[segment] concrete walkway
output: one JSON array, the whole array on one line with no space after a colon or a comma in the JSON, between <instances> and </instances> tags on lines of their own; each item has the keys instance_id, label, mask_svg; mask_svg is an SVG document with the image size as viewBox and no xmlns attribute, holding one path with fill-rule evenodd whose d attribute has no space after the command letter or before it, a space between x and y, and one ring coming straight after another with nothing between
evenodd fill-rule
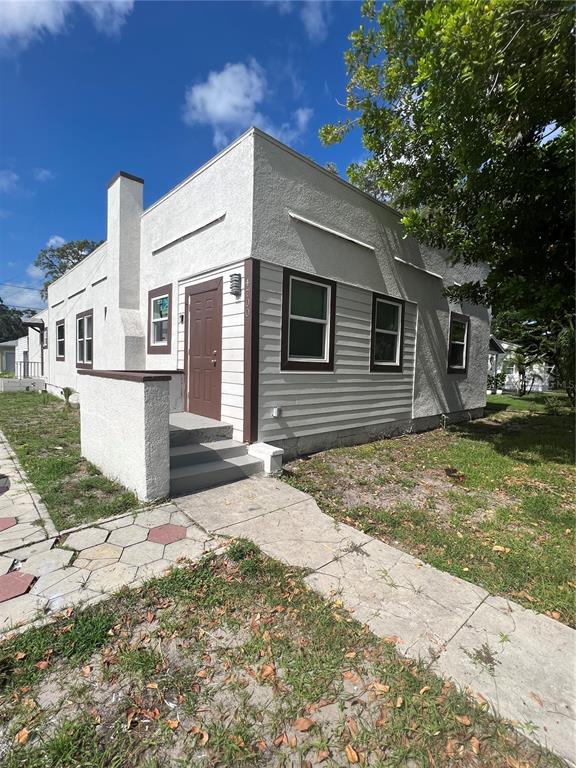
<instances>
[{"instance_id":1,"label":"concrete walkway","mask_svg":"<svg viewBox=\"0 0 576 768\"><path fill-rule=\"evenodd\" d=\"M14 525L0 531L3 573L0 577L0 633L20 624L45 623L55 613L73 605L95 603L123 586L137 586L153 575L160 575L183 558L195 561L230 537L246 537L258 544L265 553L285 563L308 569L307 584L327 598L336 597L378 636L392 640L403 654L429 662L434 669L489 702L500 715L515 722L519 729L575 765L576 710L576 633L566 626L500 598L490 596L485 590L428 566L417 559L334 520L320 511L312 497L271 478L253 477L243 481L183 497L150 510L114 518L61 535L57 540L44 532L42 538L28 546L12 546L16 540L9 534ZM7 510L23 502L25 479L10 453L0 455L1 472L15 480L1 497ZM18 477L4 467L12 462Z\"/></svg>"}]
</instances>

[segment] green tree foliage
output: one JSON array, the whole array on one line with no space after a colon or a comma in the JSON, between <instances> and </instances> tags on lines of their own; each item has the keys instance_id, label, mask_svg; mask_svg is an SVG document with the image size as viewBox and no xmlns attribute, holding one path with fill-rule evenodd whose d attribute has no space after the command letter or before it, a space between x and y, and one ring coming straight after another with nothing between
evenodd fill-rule
<instances>
[{"instance_id":1,"label":"green tree foliage","mask_svg":"<svg viewBox=\"0 0 576 768\"><path fill-rule=\"evenodd\" d=\"M0 297L0 342L11 340L27 335L27 328L23 325L22 318L31 316L35 310L19 310L6 305Z\"/></svg>"},{"instance_id":2,"label":"green tree foliage","mask_svg":"<svg viewBox=\"0 0 576 768\"><path fill-rule=\"evenodd\" d=\"M484 284L468 284L448 292L453 297L492 304L496 311L513 309L521 321L535 323L549 336L566 327L572 312L574 209L574 11L572 3L554 0L390 0L378 8L373 1L362 6L366 23L350 35L351 47L345 56L349 79L346 109L355 114L346 121L322 128L321 137L326 144L340 141L347 132L359 125L369 157L347 169L352 182L400 208L407 231L432 246L449 249L455 262L490 264L491 272Z\"/></svg>"},{"instance_id":3,"label":"green tree foliage","mask_svg":"<svg viewBox=\"0 0 576 768\"><path fill-rule=\"evenodd\" d=\"M65 243L59 246L48 246L44 249L40 251L34 262L35 265L44 271L45 277L45 281L41 292L44 299L46 299L48 286L55 280L81 261L100 245L103 241L98 242L89 240L79 240Z\"/></svg>"}]
</instances>

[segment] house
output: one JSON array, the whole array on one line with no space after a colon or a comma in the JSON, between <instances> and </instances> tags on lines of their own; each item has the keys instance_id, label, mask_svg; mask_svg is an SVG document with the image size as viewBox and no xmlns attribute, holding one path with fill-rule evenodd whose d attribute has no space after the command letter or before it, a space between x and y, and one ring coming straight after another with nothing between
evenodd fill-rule
<instances>
[{"instance_id":1,"label":"house","mask_svg":"<svg viewBox=\"0 0 576 768\"><path fill-rule=\"evenodd\" d=\"M537 360L528 364L522 372L522 355L517 355L520 351L519 345L512 342L497 339L491 335L489 347L489 374L496 385L492 387L492 393L497 390L519 392L525 387L527 392L544 392L553 389L554 375L554 366L547 363L543 360Z\"/></svg>"},{"instance_id":2,"label":"house","mask_svg":"<svg viewBox=\"0 0 576 768\"><path fill-rule=\"evenodd\" d=\"M449 266L443 254L404 236L398 213L254 127L150 206L143 209L143 179L120 171L108 185L107 241L48 288L48 308L40 320L46 328L45 375L47 390L60 394L64 386L80 393L83 453L146 498L223 481L232 474L279 466L280 459L327 448L482 415L485 403L490 316L487 307L450 304L443 294L444 287L485 277L485 267Z\"/></svg>"},{"instance_id":3,"label":"house","mask_svg":"<svg viewBox=\"0 0 576 768\"><path fill-rule=\"evenodd\" d=\"M14 374L15 370L15 352L17 340L8 340L0 343L0 374Z\"/></svg>"}]
</instances>

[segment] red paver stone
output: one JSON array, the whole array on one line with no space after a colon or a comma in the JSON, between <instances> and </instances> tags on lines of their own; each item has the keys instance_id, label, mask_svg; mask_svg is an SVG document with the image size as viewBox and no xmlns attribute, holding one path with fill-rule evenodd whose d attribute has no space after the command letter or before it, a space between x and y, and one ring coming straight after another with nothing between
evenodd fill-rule
<instances>
[{"instance_id":1,"label":"red paver stone","mask_svg":"<svg viewBox=\"0 0 576 768\"><path fill-rule=\"evenodd\" d=\"M17 521L15 517L5 517L0 519L0 532L9 528L15 525Z\"/></svg>"},{"instance_id":2,"label":"red paver stone","mask_svg":"<svg viewBox=\"0 0 576 768\"><path fill-rule=\"evenodd\" d=\"M170 544L186 537L186 528L183 526L171 524L164 524L150 529L148 535L148 540L154 542L162 544Z\"/></svg>"},{"instance_id":3,"label":"red paver stone","mask_svg":"<svg viewBox=\"0 0 576 768\"><path fill-rule=\"evenodd\" d=\"M34 580L34 576L20 571L14 571L7 574L0 576L0 603L15 597L25 594Z\"/></svg>"}]
</instances>

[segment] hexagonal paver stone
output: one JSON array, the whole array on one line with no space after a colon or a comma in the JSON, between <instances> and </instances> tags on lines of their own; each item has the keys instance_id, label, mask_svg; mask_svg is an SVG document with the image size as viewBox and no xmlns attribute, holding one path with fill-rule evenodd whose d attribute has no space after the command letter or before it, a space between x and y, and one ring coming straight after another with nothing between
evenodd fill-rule
<instances>
[{"instance_id":1,"label":"hexagonal paver stone","mask_svg":"<svg viewBox=\"0 0 576 768\"><path fill-rule=\"evenodd\" d=\"M10 569L13 563L13 558L10 556L0 556L0 575L6 574Z\"/></svg>"},{"instance_id":2,"label":"hexagonal paver stone","mask_svg":"<svg viewBox=\"0 0 576 768\"><path fill-rule=\"evenodd\" d=\"M166 523L169 523L172 509L163 508L157 508L142 513L136 516L135 523L148 528L159 526Z\"/></svg>"},{"instance_id":3,"label":"hexagonal paver stone","mask_svg":"<svg viewBox=\"0 0 576 768\"><path fill-rule=\"evenodd\" d=\"M96 571L91 574L87 584L88 589L100 592L113 592L128 584L134 580L138 569L134 566L119 562ZM142 545L133 545L137 547Z\"/></svg>"},{"instance_id":4,"label":"hexagonal paver stone","mask_svg":"<svg viewBox=\"0 0 576 768\"><path fill-rule=\"evenodd\" d=\"M65 546L71 549L80 550L84 550L102 544L106 539L109 533L109 531L99 528L90 528L78 531L69 535L65 542Z\"/></svg>"},{"instance_id":5,"label":"hexagonal paver stone","mask_svg":"<svg viewBox=\"0 0 576 768\"><path fill-rule=\"evenodd\" d=\"M27 572L39 577L57 570L68 565L73 555L72 551L61 549L53 549L47 552L40 553L33 555L25 561L24 567Z\"/></svg>"},{"instance_id":6,"label":"hexagonal paver stone","mask_svg":"<svg viewBox=\"0 0 576 768\"><path fill-rule=\"evenodd\" d=\"M132 525L112 531L109 537L108 542L112 544L116 544L124 547L144 541L147 537L148 529L138 525Z\"/></svg>"},{"instance_id":7,"label":"hexagonal paver stone","mask_svg":"<svg viewBox=\"0 0 576 768\"><path fill-rule=\"evenodd\" d=\"M11 628L32 620L46 607L46 600L35 595L29 593L0 604L0 632L4 632Z\"/></svg>"},{"instance_id":8,"label":"hexagonal paver stone","mask_svg":"<svg viewBox=\"0 0 576 768\"><path fill-rule=\"evenodd\" d=\"M14 571L0 576L0 603L18 596L25 594L34 580L34 575L18 571Z\"/></svg>"},{"instance_id":9,"label":"hexagonal paver stone","mask_svg":"<svg viewBox=\"0 0 576 768\"><path fill-rule=\"evenodd\" d=\"M171 543L165 547L164 557L169 560L175 562L181 559L188 559L192 561L198 561L203 555L205 550L204 543L189 539L184 540Z\"/></svg>"},{"instance_id":10,"label":"hexagonal paver stone","mask_svg":"<svg viewBox=\"0 0 576 768\"><path fill-rule=\"evenodd\" d=\"M120 559L121 562L128 563L135 566L139 566L159 560L163 557L164 545L162 544L149 541L147 541L125 548Z\"/></svg>"},{"instance_id":11,"label":"hexagonal paver stone","mask_svg":"<svg viewBox=\"0 0 576 768\"><path fill-rule=\"evenodd\" d=\"M93 547L83 550L81 559L82 563L80 567L86 567L91 571L118 561L122 553L122 547L109 543L104 543Z\"/></svg>"},{"instance_id":12,"label":"hexagonal paver stone","mask_svg":"<svg viewBox=\"0 0 576 768\"><path fill-rule=\"evenodd\" d=\"M90 575L89 571L72 566L55 571L39 578L32 588L32 593L45 597L52 600L61 596L75 591L84 587Z\"/></svg>"},{"instance_id":13,"label":"hexagonal paver stone","mask_svg":"<svg viewBox=\"0 0 576 768\"><path fill-rule=\"evenodd\" d=\"M2 517L0 520L0 532L9 528L15 525L17 521L15 517Z\"/></svg>"},{"instance_id":14,"label":"hexagonal paver stone","mask_svg":"<svg viewBox=\"0 0 576 768\"><path fill-rule=\"evenodd\" d=\"M186 527L179 525L169 524L165 524L150 529L148 533L148 540L154 542L162 544L170 544L185 538L186 536Z\"/></svg>"}]
</instances>

